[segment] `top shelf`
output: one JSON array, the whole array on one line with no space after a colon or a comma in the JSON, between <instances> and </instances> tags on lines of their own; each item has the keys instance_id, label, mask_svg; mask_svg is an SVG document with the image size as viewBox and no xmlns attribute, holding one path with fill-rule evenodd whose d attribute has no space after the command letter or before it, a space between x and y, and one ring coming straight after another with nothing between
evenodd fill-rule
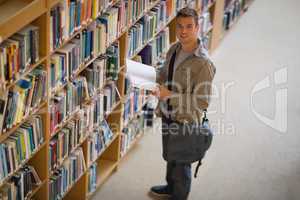
<instances>
[{"instance_id":1,"label":"top shelf","mask_svg":"<svg viewBox=\"0 0 300 200\"><path fill-rule=\"evenodd\" d=\"M0 4L0 43L18 31L26 25L30 23L40 16L44 13L46 12L46 5L45 0L8 0Z\"/></svg>"}]
</instances>

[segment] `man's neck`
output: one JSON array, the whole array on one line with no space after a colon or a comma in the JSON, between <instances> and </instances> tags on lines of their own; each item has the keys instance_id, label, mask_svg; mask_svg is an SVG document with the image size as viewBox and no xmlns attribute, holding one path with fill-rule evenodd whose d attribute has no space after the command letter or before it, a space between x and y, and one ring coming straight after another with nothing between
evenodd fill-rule
<instances>
[{"instance_id":1,"label":"man's neck","mask_svg":"<svg viewBox=\"0 0 300 200\"><path fill-rule=\"evenodd\" d=\"M182 44L182 50L186 52L194 52L194 51L198 46L198 40L197 39L191 42L186 44Z\"/></svg>"}]
</instances>

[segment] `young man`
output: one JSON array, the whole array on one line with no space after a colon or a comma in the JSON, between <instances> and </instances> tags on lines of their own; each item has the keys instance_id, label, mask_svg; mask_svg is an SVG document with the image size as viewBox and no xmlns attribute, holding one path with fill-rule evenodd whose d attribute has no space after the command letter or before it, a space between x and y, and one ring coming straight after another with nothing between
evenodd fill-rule
<instances>
[{"instance_id":1,"label":"young man","mask_svg":"<svg viewBox=\"0 0 300 200\"><path fill-rule=\"evenodd\" d=\"M175 144L176 148L181 145L183 141L175 141L169 138L169 134L182 134L184 125L201 122L203 110L208 107L211 94L211 85L215 72L215 67L206 55L206 51L198 38L199 25L198 24L198 15L195 10L188 8L183 8L178 13L176 17L176 35L179 41L170 47L167 54L165 63L158 73L157 78L159 85L159 89L154 93L160 100L157 114L162 117L163 147L163 158L167 161L166 180L168 185L158 186L153 186L150 191L157 196L166 196L171 197L171 200L186 200L190 191L191 183L191 162L184 162L184 155L177 155L178 159L174 159L174 155L171 156L169 151Z\"/></svg>"}]
</instances>

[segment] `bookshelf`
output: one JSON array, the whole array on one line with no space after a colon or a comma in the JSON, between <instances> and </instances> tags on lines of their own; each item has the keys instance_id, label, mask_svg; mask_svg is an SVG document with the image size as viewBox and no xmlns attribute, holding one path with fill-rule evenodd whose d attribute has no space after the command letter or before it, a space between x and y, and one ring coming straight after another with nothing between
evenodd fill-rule
<instances>
[{"instance_id":1,"label":"bookshelf","mask_svg":"<svg viewBox=\"0 0 300 200\"><path fill-rule=\"evenodd\" d=\"M132 88L126 85L126 58L144 60L145 49L162 48L150 59L154 67L159 67L158 61L162 60L170 44L176 41L175 30L176 25L175 20L176 10L186 6L194 6L203 17L206 28L201 34L207 38L207 44L210 54L214 51L222 40L248 8L254 0L233 0L229 4L222 0L199 0L191 1L169 0L76 0L72 1L58 0L0 0L0 98L3 109L0 113L0 126L3 121L0 131L0 154L1 160L17 155L23 159L9 161L0 163L0 196L4 195L3 191L10 182L25 166L32 166L40 180L25 197L29 199L52 199L50 193L59 194L58 199L91 199L96 191L118 168L121 162L143 135L145 124L142 107L147 103L144 98L135 109L129 106L130 111L125 122L124 117L128 104L132 103ZM224 16L229 8L224 5L237 5L236 1L240 2L241 11L229 27L224 31ZM66 176L62 171L72 173L67 166L71 167L76 176L64 186L63 192L53 186ZM139 41L128 41L143 27L149 26L153 32L145 38L142 34ZM98 73L105 68L104 78L101 82L89 72ZM166 7L166 14L159 19L157 13ZM129 53L131 42L140 44ZM92 160L90 160L92 148L98 148ZM147 93L137 93L145 97ZM106 108L102 105L105 98ZM59 26L59 31L53 29ZM42 138L38 142L36 138Z\"/></svg>"}]
</instances>

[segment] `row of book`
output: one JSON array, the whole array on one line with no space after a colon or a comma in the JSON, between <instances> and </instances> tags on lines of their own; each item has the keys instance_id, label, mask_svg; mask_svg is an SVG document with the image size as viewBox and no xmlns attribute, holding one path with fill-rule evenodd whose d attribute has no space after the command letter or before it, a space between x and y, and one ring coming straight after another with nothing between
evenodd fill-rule
<instances>
[{"instance_id":1,"label":"row of book","mask_svg":"<svg viewBox=\"0 0 300 200\"><path fill-rule=\"evenodd\" d=\"M166 16L166 4L163 0L162 2L153 7L150 11L146 14L134 25L131 28L128 32L128 44L129 42L128 57L129 57L133 56L136 52L137 49L154 37L155 33L157 33L158 30L165 25L167 19Z\"/></svg>"},{"instance_id":2,"label":"row of book","mask_svg":"<svg viewBox=\"0 0 300 200\"><path fill-rule=\"evenodd\" d=\"M93 98L88 98L92 95L89 94L87 82L85 77L81 76L74 80L71 84L67 85L66 89L62 91L57 94L51 99L50 108L50 128L51 134L55 134L56 130L58 130L63 123L71 117L83 110L88 113L87 115L92 118L89 124L98 124L104 118L106 114L110 113L113 109L117 102L119 102L121 96L114 81L109 82L105 84L103 88L99 94L93 96ZM92 125L88 125L91 127Z\"/></svg>"},{"instance_id":3,"label":"row of book","mask_svg":"<svg viewBox=\"0 0 300 200\"><path fill-rule=\"evenodd\" d=\"M224 13L223 26L224 30L228 30L231 26L238 18L241 15L243 7L242 8L244 0L233 0L235 1L231 1L226 8Z\"/></svg>"},{"instance_id":4,"label":"row of book","mask_svg":"<svg viewBox=\"0 0 300 200\"><path fill-rule=\"evenodd\" d=\"M66 86L66 88L53 96L50 101L50 107L49 105L50 113L50 131L52 132L57 129L58 126L62 123L70 116L71 116L82 108L82 106L87 99L88 95L88 91L87 82L85 78L86 77L78 77L78 78Z\"/></svg>"},{"instance_id":5,"label":"row of book","mask_svg":"<svg viewBox=\"0 0 300 200\"><path fill-rule=\"evenodd\" d=\"M177 1L169 0L164 0L162 1L158 1L156 5L147 13L135 24L129 29L128 34L128 45L129 43L128 52L128 57L132 57L134 55L139 51L142 46L146 44L153 39L154 35L163 30L169 20L174 17L177 11L186 6L190 5L190 6L194 5L195 1L187 1L175 0ZM169 30L164 30L167 32Z\"/></svg>"},{"instance_id":6,"label":"row of book","mask_svg":"<svg viewBox=\"0 0 300 200\"><path fill-rule=\"evenodd\" d=\"M25 165L17 172L11 177L9 181L5 183L5 184L0 190L0 199L7 200L25 200L30 195L34 188L41 184L41 182L40 178L34 168L34 167L27 165Z\"/></svg>"},{"instance_id":7,"label":"row of book","mask_svg":"<svg viewBox=\"0 0 300 200\"><path fill-rule=\"evenodd\" d=\"M213 26L210 13L211 12L207 11L205 12L201 15L199 19L200 35L202 37L208 34L209 31L211 31Z\"/></svg>"},{"instance_id":8,"label":"row of book","mask_svg":"<svg viewBox=\"0 0 300 200\"><path fill-rule=\"evenodd\" d=\"M0 84L6 84L16 80L25 72L35 63L39 61L39 27L33 25L29 25L24 28L7 39L0 43Z\"/></svg>"},{"instance_id":9,"label":"row of book","mask_svg":"<svg viewBox=\"0 0 300 200\"><path fill-rule=\"evenodd\" d=\"M49 188L49 198L50 200L54 200L61 199L70 187L82 176L86 169L85 161L82 148L78 148L65 160L60 168L54 172L53 176L50 177Z\"/></svg>"},{"instance_id":10,"label":"row of book","mask_svg":"<svg viewBox=\"0 0 300 200\"><path fill-rule=\"evenodd\" d=\"M99 126L100 127L95 128L91 135L89 137L87 141L88 145L86 146L88 147L87 150L88 154L87 159L88 166L90 166L93 162L97 161L96 160L99 156L104 150L113 138L113 133L110 128L106 121L107 120L103 120Z\"/></svg>"},{"instance_id":11,"label":"row of book","mask_svg":"<svg viewBox=\"0 0 300 200\"><path fill-rule=\"evenodd\" d=\"M64 0L59 3L52 8L50 14L50 46L51 50L58 48L61 44L70 38L74 33L82 28L82 25L87 25L90 21L94 20L109 6L110 2L109 0Z\"/></svg>"},{"instance_id":12,"label":"row of book","mask_svg":"<svg viewBox=\"0 0 300 200\"><path fill-rule=\"evenodd\" d=\"M207 12L210 5L211 5L217 0L202 0L201 3L201 12Z\"/></svg>"},{"instance_id":13,"label":"row of book","mask_svg":"<svg viewBox=\"0 0 300 200\"><path fill-rule=\"evenodd\" d=\"M107 40L108 44L113 43L111 42L115 41L118 36L124 29L127 24L126 23L125 5L124 1L120 1L119 3L109 9L98 18L97 20L105 26L107 35Z\"/></svg>"},{"instance_id":14,"label":"row of book","mask_svg":"<svg viewBox=\"0 0 300 200\"><path fill-rule=\"evenodd\" d=\"M92 97L98 94L103 88L106 83L107 78L106 77L106 69L107 59L106 61L105 57L99 57L82 72L82 75L86 78L88 86L88 92L90 96L91 97Z\"/></svg>"},{"instance_id":15,"label":"row of book","mask_svg":"<svg viewBox=\"0 0 300 200\"><path fill-rule=\"evenodd\" d=\"M76 116L72 119L57 133L54 136L49 143L49 169L52 170L59 168L63 161L69 156L72 151L78 147L78 145L82 144L82 143L87 136L88 132L84 123L86 119L81 118L85 116L77 114L79 115Z\"/></svg>"},{"instance_id":16,"label":"row of book","mask_svg":"<svg viewBox=\"0 0 300 200\"><path fill-rule=\"evenodd\" d=\"M103 110L105 115L106 115L113 111L114 107L120 100L121 96L115 83L116 82L112 82L108 84L104 87L103 96L103 104L99 104L104 106Z\"/></svg>"},{"instance_id":17,"label":"row of book","mask_svg":"<svg viewBox=\"0 0 300 200\"><path fill-rule=\"evenodd\" d=\"M39 66L36 68L23 78L18 81L14 87L7 90L6 89L0 90L1 95L0 96L0 134L7 131L19 123L44 101L45 101L46 93L47 76L46 72L43 68L43 66Z\"/></svg>"},{"instance_id":18,"label":"row of book","mask_svg":"<svg viewBox=\"0 0 300 200\"><path fill-rule=\"evenodd\" d=\"M31 157L31 156L44 142L44 126L42 116L37 115L28 121L29 122L24 123L12 134L2 143L0 145L0 182L7 177L15 172L18 168L24 164L23 162Z\"/></svg>"},{"instance_id":19,"label":"row of book","mask_svg":"<svg viewBox=\"0 0 300 200\"><path fill-rule=\"evenodd\" d=\"M162 31L147 45L145 47L138 55L140 58L141 56L141 61L142 63L147 65L156 66L160 63L162 63L162 61L164 58L166 53L169 48L170 44L170 35L168 26L167 28L166 28Z\"/></svg>"},{"instance_id":20,"label":"row of book","mask_svg":"<svg viewBox=\"0 0 300 200\"><path fill-rule=\"evenodd\" d=\"M88 173L88 192L90 193L94 193L92 192L96 191L97 185L97 164L98 166L97 162L93 162L89 168Z\"/></svg>"},{"instance_id":21,"label":"row of book","mask_svg":"<svg viewBox=\"0 0 300 200\"><path fill-rule=\"evenodd\" d=\"M105 53L106 44L101 40L105 37L102 35L105 35L101 29L101 26L97 26L93 23L89 28L84 30L81 34L76 35L74 38L61 48L54 53L51 57L50 74L51 74L50 83L52 90L64 84L69 80L74 79L77 74L80 67L93 58L97 58L100 55Z\"/></svg>"},{"instance_id":22,"label":"row of book","mask_svg":"<svg viewBox=\"0 0 300 200\"><path fill-rule=\"evenodd\" d=\"M121 139L120 152L121 156L124 156L131 146L132 142L134 142L137 138L140 135L144 132L145 124L144 116L142 113L135 118L122 130Z\"/></svg>"},{"instance_id":23,"label":"row of book","mask_svg":"<svg viewBox=\"0 0 300 200\"><path fill-rule=\"evenodd\" d=\"M127 98L124 104L123 121L125 127L131 119L135 117L135 116L138 112L142 111L142 108L146 101L147 91L147 90L136 88L131 88L131 89L128 95L127 93Z\"/></svg>"},{"instance_id":24,"label":"row of book","mask_svg":"<svg viewBox=\"0 0 300 200\"><path fill-rule=\"evenodd\" d=\"M103 49L97 49L101 51L94 53L92 53L90 47L86 46L85 42L81 43L79 38L74 38L73 40L62 48L57 51L51 58L50 73L50 83L52 91L56 91L58 87L59 88L66 85L66 83L70 82L75 79L78 75L78 70L80 70L82 65L93 58L96 64L93 63L86 67L85 71L91 71L91 69L95 69L95 67L91 67L91 65L99 65L103 66L106 78L112 80L117 80L118 76L118 71L120 67L120 48L119 41L113 44L105 50ZM98 38L99 42L102 38ZM80 55L85 55L84 58ZM92 42L96 40L91 39ZM86 49L90 49L86 51Z\"/></svg>"},{"instance_id":25,"label":"row of book","mask_svg":"<svg viewBox=\"0 0 300 200\"><path fill-rule=\"evenodd\" d=\"M125 1L129 4L126 6L128 9L129 13L128 13L130 21L130 23L134 23L144 12L146 10L154 3L155 3L155 0L133 0L131 1Z\"/></svg>"},{"instance_id":26,"label":"row of book","mask_svg":"<svg viewBox=\"0 0 300 200\"><path fill-rule=\"evenodd\" d=\"M106 63L106 76L107 80L111 80L116 81L118 78L118 74L120 67L120 46L119 42L115 42L115 43L108 47L106 53L107 60Z\"/></svg>"}]
</instances>

